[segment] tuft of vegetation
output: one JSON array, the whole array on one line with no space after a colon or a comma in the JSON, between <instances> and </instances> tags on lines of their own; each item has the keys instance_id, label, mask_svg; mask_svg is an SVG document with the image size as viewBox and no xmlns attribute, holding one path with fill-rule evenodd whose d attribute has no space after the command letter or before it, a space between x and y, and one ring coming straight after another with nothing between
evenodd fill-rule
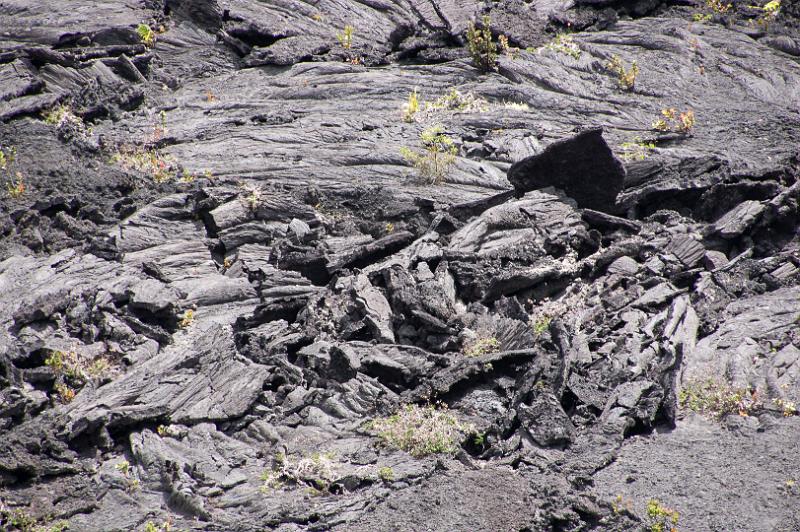
<instances>
[{"instance_id":1,"label":"tuft of vegetation","mask_svg":"<svg viewBox=\"0 0 800 532\"><path fill-rule=\"evenodd\" d=\"M156 33L149 25L144 23L140 23L137 27L136 31L142 43L151 48L155 43L156 39Z\"/></svg>"},{"instance_id":2,"label":"tuft of vegetation","mask_svg":"<svg viewBox=\"0 0 800 532\"><path fill-rule=\"evenodd\" d=\"M190 326L193 322L195 318L195 314L194 310L190 309L184 313L182 318L179 323L179 328L186 328Z\"/></svg>"},{"instance_id":3,"label":"tuft of vegetation","mask_svg":"<svg viewBox=\"0 0 800 532\"><path fill-rule=\"evenodd\" d=\"M414 122L417 114L420 108L418 93L415 87L411 93L409 93L408 100L404 107L403 112L403 120L406 122Z\"/></svg>"},{"instance_id":4,"label":"tuft of vegetation","mask_svg":"<svg viewBox=\"0 0 800 532\"><path fill-rule=\"evenodd\" d=\"M97 357L93 359L89 359L79 356L75 351L53 351L45 361L45 365L51 368L56 378L53 389L61 402L65 404L70 402L74 399L77 392L87 384L92 382L97 384L113 376L117 370L105 357Z\"/></svg>"},{"instance_id":5,"label":"tuft of vegetation","mask_svg":"<svg viewBox=\"0 0 800 532\"><path fill-rule=\"evenodd\" d=\"M780 12L781 6L781 0L773 0L770 1L762 7L762 10L766 12L769 16L776 16Z\"/></svg>"},{"instance_id":6,"label":"tuft of vegetation","mask_svg":"<svg viewBox=\"0 0 800 532\"><path fill-rule=\"evenodd\" d=\"M118 164L124 168L137 171L147 175L153 179L156 183L163 183L169 181L178 171L177 166L171 158L172 157L162 155L157 149L131 148L133 149L121 149L110 158L112 162Z\"/></svg>"},{"instance_id":7,"label":"tuft of vegetation","mask_svg":"<svg viewBox=\"0 0 800 532\"><path fill-rule=\"evenodd\" d=\"M267 493L272 490L281 489L288 484L300 486L306 486L314 490L314 494L323 493L328 493L331 483L336 479L337 469L334 454L329 452L323 453L314 453L309 456L301 457L290 457L279 451L274 457L272 469L262 473L261 478L263 483L261 488L262 492Z\"/></svg>"},{"instance_id":8,"label":"tuft of vegetation","mask_svg":"<svg viewBox=\"0 0 800 532\"><path fill-rule=\"evenodd\" d=\"M127 460L123 460L115 465L115 469L120 472L125 476L128 476L130 472L130 464Z\"/></svg>"},{"instance_id":9,"label":"tuft of vegetation","mask_svg":"<svg viewBox=\"0 0 800 532\"><path fill-rule=\"evenodd\" d=\"M353 38L355 30L353 26L348 24L343 28L342 32L337 33L336 37L338 41L343 48L348 50L352 48Z\"/></svg>"},{"instance_id":10,"label":"tuft of vegetation","mask_svg":"<svg viewBox=\"0 0 800 532\"><path fill-rule=\"evenodd\" d=\"M434 126L423 131L420 136L423 152L414 151L406 147L401 148L400 153L406 161L416 169L421 178L430 184L439 184L444 179L455 162L458 151L453 141L445 134L442 126Z\"/></svg>"},{"instance_id":11,"label":"tuft of vegetation","mask_svg":"<svg viewBox=\"0 0 800 532\"><path fill-rule=\"evenodd\" d=\"M777 17L780 12L781 6L781 0L773 0L768 2L763 6L748 6L751 7L756 7L762 10L762 15L757 19L757 23L765 27L766 28L773 19Z\"/></svg>"},{"instance_id":12,"label":"tuft of vegetation","mask_svg":"<svg viewBox=\"0 0 800 532\"><path fill-rule=\"evenodd\" d=\"M617 76L619 87L626 91L633 91L635 87L635 82L639 72L639 68L636 61L631 62L630 67L626 67L621 58L617 55L613 55L611 59L606 63L606 67Z\"/></svg>"},{"instance_id":13,"label":"tuft of vegetation","mask_svg":"<svg viewBox=\"0 0 800 532\"><path fill-rule=\"evenodd\" d=\"M499 46L503 53L511 59L514 60L519 56L520 49L516 47L510 45L508 37L504 35L499 35L498 40Z\"/></svg>"},{"instance_id":14,"label":"tuft of vegetation","mask_svg":"<svg viewBox=\"0 0 800 532\"><path fill-rule=\"evenodd\" d=\"M54 390L57 395L58 401L63 404L67 404L72 402L75 397L77 392L71 387L61 382L57 382L54 386Z\"/></svg>"},{"instance_id":15,"label":"tuft of vegetation","mask_svg":"<svg viewBox=\"0 0 800 532\"><path fill-rule=\"evenodd\" d=\"M528 104L519 102L503 102L501 105L503 108L526 112L530 111L530 107Z\"/></svg>"},{"instance_id":16,"label":"tuft of vegetation","mask_svg":"<svg viewBox=\"0 0 800 532\"><path fill-rule=\"evenodd\" d=\"M537 338L549 330L549 327L552 320L552 316L545 314L541 314L536 317L531 319L530 323L532 329L534 333Z\"/></svg>"},{"instance_id":17,"label":"tuft of vegetation","mask_svg":"<svg viewBox=\"0 0 800 532\"><path fill-rule=\"evenodd\" d=\"M467 32L467 39L469 52L473 63L477 68L483 71L490 71L496 69L497 55L497 45L493 42L490 27L491 20L489 16L482 16L482 28L477 28L473 22L470 22Z\"/></svg>"},{"instance_id":18,"label":"tuft of vegetation","mask_svg":"<svg viewBox=\"0 0 800 532\"><path fill-rule=\"evenodd\" d=\"M23 178L22 173L17 171L14 178L13 178L6 183L6 190L8 194L11 198L16 199L20 198L26 191L26 186Z\"/></svg>"},{"instance_id":19,"label":"tuft of vegetation","mask_svg":"<svg viewBox=\"0 0 800 532\"><path fill-rule=\"evenodd\" d=\"M677 526L679 519L679 515L678 511L665 506L655 499L649 499L646 507L647 517L647 527L650 532L677 532Z\"/></svg>"},{"instance_id":20,"label":"tuft of vegetation","mask_svg":"<svg viewBox=\"0 0 800 532\"><path fill-rule=\"evenodd\" d=\"M730 3L723 3L722 0L706 0L706 7L712 12L718 14L725 14L734 6Z\"/></svg>"},{"instance_id":21,"label":"tuft of vegetation","mask_svg":"<svg viewBox=\"0 0 800 532\"><path fill-rule=\"evenodd\" d=\"M633 513L632 506L631 502L623 498L624 497L619 493L611 503L611 507L614 514L620 514L624 512Z\"/></svg>"},{"instance_id":22,"label":"tuft of vegetation","mask_svg":"<svg viewBox=\"0 0 800 532\"><path fill-rule=\"evenodd\" d=\"M662 118L655 120L652 124L652 129L661 132L673 132L683 134L687 134L691 132L695 124L695 116L693 110L689 109L684 112L678 113L676 109L671 108L661 110Z\"/></svg>"},{"instance_id":23,"label":"tuft of vegetation","mask_svg":"<svg viewBox=\"0 0 800 532\"><path fill-rule=\"evenodd\" d=\"M501 343L496 337L492 336L493 337L482 337L477 339L468 345L464 350L464 355L468 357L477 357L497 352L501 350Z\"/></svg>"},{"instance_id":24,"label":"tuft of vegetation","mask_svg":"<svg viewBox=\"0 0 800 532\"><path fill-rule=\"evenodd\" d=\"M381 480L385 482L391 482L394 478L394 472L392 468L388 466L382 467L378 470L378 475Z\"/></svg>"},{"instance_id":25,"label":"tuft of vegetation","mask_svg":"<svg viewBox=\"0 0 800 532\"><path fill-rule=\"evenodd\" d=\"M651 141L647 141L637 137L631 142L625 142L619 145L621 150L620 156L624 161L639 160L644 160L649 156L649 152L655 149L656 145Z\"/></svg>"},{"instance_id":26,"label":"tuft of vegetation","mask_svg":"<svg viewBox=\"0 0 800 532\"><path fill-rule=\"evenodd\" d=\"M737 414L743 416L747 416L762 407L757 391L749 388L736 388L729 384L709 377L706 381L689 381L679 394L678 401L680 407L705 416L720 419L730 414Z\"/></svg>"},{"instance_id":27,"label":"tuft of vegetation","mask_svg":"<svg viewBox=\"0 0 800 532\"><path fill-rule=\"evenodd\" d=\"M144 532L172 532L172 524L170 520L166 520L162 525L156 525L153 521L148 521L145 525Z\"/></svg>"},{"instance_id":28,"label":"tuft of vegetation","mask_svg":"<svg viewBox=\"0 0 800 532\"><path fill-rule=\"evenodd\" d=\"M447 94L438 98L433 103L427 102L425 107L427 111L444 110L458 112L469 112L473 111L480 112L484 112L488 110L489 104L486 100L475 96L472 92L463 93L452 87Z\"/></svg>"},{"instance_id":29,"label":"tuft of vegetation","mask_svg":"<svg viewBox=\"0 0 800 532\"><path fill-rule=\"evenodd\" d=\"M749 387L735 387L727 383L713 378L698 380L688 382L678 396L678 403L681 408L718 420L730 414L737 414L741 416L748 416L768 409L768 405L762 398L758 391ZM770 401L772 409L776 410L786 417L797 415L797 406L795 402L780 398L774 398Z\"/></svg>"},{"instance_id":30,"label":"tuft of vegetation","mask_svg":"<svg viewBox=\"0 0 800 532\"><path fill-rule=\"evenodd\" d=\"M8 147L4 148L0 145L0 170L5 171L9 169L14 163L16 159L17 152L15 147Z\"/></svg>"},{"instance_id":31,"label":"tuft of vegetation","mask_svg":"<svg viewBox=\"0 0 800 532\"><path fill-rule=\"evenodd\" d=\"M75 137L85 139L93 135L93 130L84 123L83 119L76 114L69 105L63 104L52 107L50 110L44 111L41 115L45 123L55 128L62 139L67 140Z\"/></svg>"},{"instance_id":32,"label":"tuft of vegetation","mask_svg":"<svg viewBox=\"0 0 800 532\"><path fill-rule=\"evenodd\" d=\"M242 188L246 194L242 198L250 210L256 210L261 201L264 191L260 187L252 185L247 184L243 184Z\"/></svg>"},{"instance_id":33,"label":"tuft of vegetation","mask_svg":"<svg viewBox=\"0 0 800 532\"><path fill-rule=\"evenodd\" d=\"M455 88L451 88L448 92L431 101L423 102L416 89L409 94L408 101L403 104L403 120L407 122L421 122L433 119L442 113L455 113L470 112L481 113L486 112L493 108L504 108L522 111L529 111L530 107L525 103L504 101L497 103L491 103L485 99L470 92L462 92Z\"/></svg>"},{"instance_id":34,"label":"tuft of vegetation","mask_svg":"<svg viewBox=\"0 0 800 532\"><path fill-rule=\"evenodd\" d=\"M69 106L63 104L54 107L49 110L42 113L42 116L46 124L58 127L59 126L66 122L70 122L83 124L82 119L81 119L75 115Z\"/></svg>"},{"instance_id":35,"label":"tuft of vegetation","mask_svg":"<svg viewBox=\"0 0 800 532\"><path fill-rule=\"evenodd\" d=\"M22 173L18 171L13 170L16 160L17 151L15 147L8 147L4 148L0 145L0 174L7 177L5 184L6 190L9 196L14 199L20 198L26 191L26 187Z\"/></svg>"},{"instance_id":36,"label":"tuft of vegetation","mask_svg":"<svg viewBox=\"0 0 800 532\"><path fill-rule=\"evenodd\" d=\"M69 529L69 523L63 520L47 523L48 522L41 523L35 518L29 515L24 511L20 509L14 510L7 509L4 504L0 500L0 530L11 532L62 532Z\"/></svg>"},{"instance_id":37,"label":"tuft of vegetation","mask_svg":"<svg viewBox=\"0 0 800 532\"><path fill-rule=\"evenodd\" d=\"M792 416L797 415L798 412L797 407L795 402L779 398L774 398L772 402L781 412L784 417L788 417Z\"/></svg>"},{"instance_id":38,"label":"tuft of vegetation","mask_svg":"<svg viewBox=\"0 0 800 532\"><path fill-rule=\"evenodd\" d=\"M367 431L378 438L381 444L388 447L403 450L416 457L442 453L454 453L458 450L460 440L476 431L471 424L461 424L455 416L443 407L438 409L433 406L421 406L409 404L404 406L395 414L386 418L381 418L373 420L366 425Z\"/></svg>"},{"instance_id":39,"label":"tuft of vegetation","mask_svg":"<svg viewBox=\"0 0 800 532\"><path fill-rule=\"evenodd\" d=\"M570 34L562 33L557 35L554 39L537 50L539 54L543 50L549 50L570 56L576 60L580 58L581 53L581 49Z\"/></svg>"}]
</instances>

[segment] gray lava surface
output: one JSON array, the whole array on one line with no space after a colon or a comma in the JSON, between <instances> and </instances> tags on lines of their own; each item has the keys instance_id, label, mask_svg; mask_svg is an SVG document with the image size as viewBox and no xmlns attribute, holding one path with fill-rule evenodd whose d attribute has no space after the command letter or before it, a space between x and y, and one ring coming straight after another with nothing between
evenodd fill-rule
<instances>
[{"instance_id":1,"label":"gray lava surface","mask_svg":"<svg viewBox=\"0 0 800 532\"><path fill-rule=\"evenodd\" d=\"M103 0L4 0L0 6L0 529L12 532L201 531L800 531L800 150L800 4L794 2L661 0ZM472 26L490 32L496 55L482 70L469 53Z\"/></svg>"}]
</instances>

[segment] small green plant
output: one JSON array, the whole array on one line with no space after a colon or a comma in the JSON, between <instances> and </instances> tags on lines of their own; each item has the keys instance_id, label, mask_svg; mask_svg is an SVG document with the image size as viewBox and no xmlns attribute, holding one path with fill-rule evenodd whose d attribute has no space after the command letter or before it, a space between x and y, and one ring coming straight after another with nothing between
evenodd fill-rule
<instances>
[{"instance_id":1,"label":"small green plant","mask_svg":"<svg viewBox=\"0 0 800 532\"><path fill-rule=\"evenodd\" d=\"M694 127L695 123L695 116L693 110L689 109L684 112L679 113L673 108L661 109L662 117L654 121L651 127L655 130L661 132L672 132L684 134L690 133Z\"/></svg>"},{"instance_id":2,"label":"small green plant","mask_svg":"<svg viewBox=\"0 0 800 532\"><path fill-rule=\"evenodd\" d=\"M780 12L781 4L781 0L773 0L765 4L762 8L765 12L771 16L775 16Z\"/></svg>"},{"instance_id":3,"label":"small green plant","mask_svg":"<svg viewBox=\"0 0 800 532\"><path fill-rule=\"evenodd\" d=\"M702 415L716 419L720 419L730 414L737 414L741 416L747 416L764 407L757 391L749 388L737 388L727 383L710 378L705 380L689 381L679 393L678 402L680 407Z\"/></svg>"},{"instance_id":4,"label":"small green plant","mask_svg":"<svg viewBox=\"0 0 800 532\"><path fill-rule=\"evenodd\" d=\"M366 424L367 431L377 437L382 445L403 450L416 457L440 453L455 453L459 447L459 440L475 431L474 426L460 423L455 416L443 407L438 409L433 406L421 406L409 404L404 406L395 414L386 418L378 418Z\"/></svg>"},{"instance_id":5,"label":"small green plant","mask_svg":"<svg viewBox=\"0 0 800 532\"><path fill-rule=\"evenodd\" d=\"M646 507L647 517L647 525L650 532L677 532L677 526L679 519L679 515L678 511L665 506L655 499L649 499Z\"/></svg>"},{"instance_id":6,"label":"small green plant","mask_svg":"<svg viewBox=\"0 0 800 532\"><path fill-rule=\"evenodd\" d=\"M692 15L692 19L694 22L703 23L707 22L712 18L711 14L696 13Z\"/></svg>"},{"instance_id":7,"label":"small green plant","mask_svg":"<svg viewBox=\"0 0 800 532\"><path fill-rule=\"evenodd\" d=\"M0 145L0 170L6 171L15 161L17 152L15 147L10 147L4 148Z\"/></svg>"},{"instance_id":8,"label":"small green plant","mask_svg":"<svg viewBox=\"0 0 800 532\"><path fill-rule=\"evenodd\" d=\"M66 520L62 520L52 524L47 528L47 532L62 532L70 528L69 524Z\"/></svg>"},{"instance_id":9,"label":"small green plant","mask_svg":"<svg viewBox=\"0 0 800 532\"><path fill-rule=\"evenodd\" d=\"M162 183L170 180L177 171L176 166L169 156L164 156L156 149L133 148L131 149L121 149L111 157L111 161L127 169L138 171L149 176L157 183Z\"/></svg>"},{"instance_id":10,"label":"small green plant","mask_svg":"<svg viewBox=\"0 0 800 532\"><path fill-rule=\"evenodd\" d=\"M777 17L780 12L781 4L781 0L773 0L762 6L748 6L751 7L755 7L762 10L763 13L761 17L758 18L757 23L765 27L766 28L773 19Z\"/></svg>"},{"instance_id":11,"label":"small green plant","mask_svg":"<svg viewBox=\"0 0 800 532\"><path fill-rule=\"evenodd\" d=\"M546 314L542 314L534 318L531 319L531 327L536 337L538 337L548 331L550 324L552 320L552 317Z\"/></svg>"},{"instance_id":12,"label":"small green plant","mask_svg":"<svg viewBox=\"0 0 800 532\"><path fill-rule=\"evenodd\" d=\"M513 47L510 45L508 37L504 35L499 35L498 40L499 46L503 53L511 59L513 60L517 58L519 54L519 48Z\"/></svg>"},{"instance_id":13,"label":"small green plant","mask_svg":"<svg viewBox=\"0 0 800 532\"><path fill-rule=\"evenodd\" d=\"M622 494L618 494L612 502L611 507L614 514L619 514L625 512L632 513L632 506L631 502L623 498Z\"/></svg>"},{"instance_id":14,"label":"small green plant","mask_svg":"<svg viewBox=\"0 0 800 532\"><path fill-rule=\"evenodd\" d=\"M639 160L645 160L648 156L650 151L655 149L656 145L651 141L646 141L638 137L631 142L625 142L620 145L621 151L620 156L624 161Z\"/></svg>"},{"instance_id":15,"label":"small green plant","mask_svg":"<svg viewBox=\"0 0 800 532\"><path fill-rule=\"evenodd\" d=\"M127 460L123 460L114 466L117 471L121 472L124 476L128 476L130 472L130 464Z\"/></svg>"},{"instance_id":16,"label":"small green plant","mask_svg":"<svg viewBox=\"0 0 800 532\"><path fill-rule=\"evenodd\" d=\"M29 515L24 511L20 509L12 511L4 507L2 501L0 501L0 530L11 532L62 532L69 529L69 523L65 520L61 520L49 523L45 522L39 523L36 518Z\"/></svg>"},{"instance_id":17,"label":"small green plant","mask_svg":"<svg viewBox=\"0 0 800 532\"><path fill-rule=\"evenodd\" d=\"M100 357L91 362L86 369L87 374L91 380L101 380L106 377L114 371L108 359Z\"/></svg>"},{"instance_id":18,"label":"small green plant","mask_svg":"<svg viewBox=\"0 0 800 532\"><path fill-rule=\"evenodd\" d=\"M570 34L562 33L557 35L554 39L537 50L539 54L543 50L550 50L570 56L576 60L580 58L581 53L581 49ZM527 50L531 52L535 50Z\"/></svg>"},{"instance_id":19,"label":"small green plant","mask_svg":"<svg viewBox=\"0 0 800 532\"><path fill-rule=\"evenodd\" d=\"M179 327L183 328L187 328L194 322L195 316L194 310L188 309L184 314L182 318L179 323Z\"/></svg>"},{"instance_id":20,"label":"small green plant","mask_svg":"<svg viewBox=\"0 0 800 532\"><path fill-rule=\"evenodd\" d=\"M6 190L8 194L11 198L17 199L24 195L26 191L26 186L21 172L16 172L15 177L6 183Z\"/></svg>"},{"instance_id":21,"label":"small green plant","mask_svg":"<svg viewBox=\"0 0 800 532\"><path fill-rule=\"evenodd\" d=\"M420 135L420 139L424 152L417 152L405 147L401 148L400 153L406 161L414 167L420 176L430 184L439 184L449 172L450 167L456 162L457 149L454 143L444 132L442 126L434 126L423 131Z\"/></svg>"},{"instance_id":22,"label":"small green plant","mask_svg":"<svg viewBox=\"0 0 800 532\"><path fill-rule=\"evenodd\" d=\"M90 381L99 381L111 376L112 373L116 370L107 359L101 356L91 359L87 359L78 355L75 351L54 351L45 360L45 365L51 368L57 377L62 377L70 381L71 384L83 385Z\"/></svg>"},{"instance_id":23,"label":"small green plant","mask_svg":"<svg viewBox=\"0 0 800 532\"><path fill-rule=\"evenodd\" d=\"M730 2L726 4L721 1L723 0L706 0L706 7L714 13L719 14L724 14L728 12L733 6Z\"/></svg>"},{"instance_id":24,"label":"small green plant","mask_svg":"<svg viewBox=\"0 0 800 532\"><path fill-rule=\"evenodd\" d=\"M501 347L501 343L497 338L492 336L493 337L482 337L475 340L464 349L464 355L468 357L477 357L492 353L498 352Z\"/></svg>"},{"instance_id":25,"label":"small green plant","mask_svg":"<svg viewBox=\"0 0 800 532\"><path fill-rule=\"evenodd\" d=\"M483 71L496 70L497 52L497 45L493 42L490 27L491 20L489 16L482 16L482 28L477 28L473 22L470 22L467 32L468 49L474 65L479 69Z\"/></svg>"},{"instance_id":26,"label":"small green plant","mask_svg":"<svg viewBox=\"0 0 800 532\"><path fill-rule=\"evenodd\" d=\"M160 525L156 525L153 521L149 521L146 523L144 528L144 532L172 532L172 526L171 519L169 519Z\"/></svg>"},{"instance_id":27,"label":"small green plant","mask_svg":"<svg viewBox=\"0 0 800 532\"><path fill-rule=\"evenodd\" d=\"M417 89L416 88L408 95L408 100L404 107L403 112L403 120L406 122L414 122L420 107Z\"/></svg>"},{"instance_id":28,"label":"small green plant","mask_svg":"<svg viewBox=\"0 0 800 532\"><path fill-rule=\"evenodd\" d=\"M788 417L792 416L797 415L797 407L795 402L779 398L774 398L772 401L775 406L780 409L781 412L784 417Z\"/></svg>"},{"instance_id":29,"label":"small green plant","mask_svg":"<svg viewBox=\"0 0 800 532\"><path fill-rule=\"evenodd\" d=\"M486 100L475 96L472 92L463 93L452 87L447 94L439 97L433 102L427 102L425 108L427 112L441 110L460 112L467 112L471 111L484 112L488 110L489 104Z\"/></svg>"},{"instance_id":30,"label":"small green plant","mask_svg":"<svg viewBox=\"0 0 800 532\"><path fill-rule=\"evenodd\" d=\"M381 480L385 482L391 482L394 478L394 472L392 468L388 466L382 467L378 470L378 475Z\"/></svg>"},{"instance_id":31,"label":"small green plant","mask_svg":"<svg viewBox=\"0 0 800 532\"><path fill-rule=\"evenodd\" d=\"M606 67L615 74L616 74L620 88L626 91L633 91L635 87L635 82L639 72L639 68L636 61L632 62L629 68L625 66L621 58L617 55L613 55L611 59L607 62Z\"/></svg>"},{"instance_id":32,"label":"small green plant","mask_svg":"<svg viewBox=\"0 0 800 532\"><path fill-rule=\"evenodd\" d=\"M262 492L267 493L273 490L281 489L287 484L309 487L320 493L327 493L332 482L337 478L337 467L334 454L329 452L323 453L314 453L309 456L299 457L290 457L279 451L274 457L272 469L262 472L261 479L263 483L261 488Z\"/></svg>"},{"instance_id":33,"label":"small green plant","mask_svg":"<svg viewBox=\"0 0 800 532\"><path fill-rule=\"evenodd\" d=\"M263 193L262 189L256 186L246 184L242 186L242 187L246 194L243 197L244 202L246 203L250 210L256 210L261 201Z\"/></svg>"},{"instance_id":34,"label":"small green plant","mask_svg":"<svg viewBox=\"0 0 800 532\"><path fill-rule=\"evenodd\" d=\"M71 387L63 383L56 383L53 387L59 402L63 404L67 404L73 401L76 395L76 391Z\"/></svg>"},{"instance_id":35,"label":"small green plant","mask_svg":"<svg viewBox=\"0 0 800 532\"><path fill-rule=\"evenodd\" d=\"M65 104L61 104L50 109L42 113L42 117L46 124L53 126L62 136L70 135L85 139L93 134L92 127L87 127L82 118L75 114L71 107Z\"/></svg>"},{"instance_id":36,"label":"small green plant","mask_svg":"<svg viewBox=\"0 0 800 532\"><path fill-rule=\"evenodd\" d=\"M530 111L530 107L528 104L519 102L503 102L501 105L503 108L526 112Z\"/></svg>"},{"instance_id":37,"label":"small green plant","mask_svg":"<svg viewBox=\"0 0 800 532\"><path fill-rule=\"evenodd\" d=\"M51 368L55 376L55 382L53 388L57 398L63 404L69 403L75 398L77 391L90 382L98 383L112 376L118 370L103 356L90 359L82 357L73 351L53 351L45 360L45 365Z\"/></svg>"},{"instance_id":38,"label":"small green plant","mask_svg":"<svg viewBox=\"0 0 800 532\"><path fill-rule=\"evenodd\" d=\"M352 49L353 37L355 30L353 26L349 25L345 25L342 31L336 34L336 37L341 46L345 49Z\"/></svg>"},{"instance_id":39,"label":"small green plant","mask_svg":"<svg viewBox=\"0 0 800 532\"><path fill-rule=\"evenodd\" d=\"M149 25L144 23L140 23L137 27L136 31L142 43L151 48L155 43L156 38L156 34Z\"/></svg>"},{"instance_id":40,"label":"small green plant","mask_svg":"<svg viewBox=\"0 0 800 532\"><path fill-rule=\"evenodd\" d=\"M180 182L185 183L190 183L194 182L197 176L186 169L184 168L181 176L179 179Z\"/></svg>"},{"instance_id":41,"label":"small green plant","mask_svg":"<svg viewBox=\"0 0 800 532\"><path fill-rule=\"evenodd\" d=\"M18 171L13 170L16 160L17 152L15 147L8 147L4 148L0 145L0 175L13 175L13 177L9 177L5 184L6 191L11 198L16 199L21 197L26 191L26 185L22 173Z\"/></svg>"},{"instance_id":42,"label":"small green plant","mask_svg":"<svg viewBox=\"0 0 800 532\"><path fill-rule=\"evenodd\" d=\"M3 530L18 530L21 532L35 532L37 527L37 523L36 519L30 516L24 510L7 510L0 505L0 525L4 525Z\"/></svg>"},{"instance_id":43,"label":"small green plant","mask_svg":"<svg viewBox=\"0 0 800 532\"><path fill-rule=\"evenodd\" d=\"M42 116L46 124L50 125L57 126L64 122L70 115L74 116L68 106L64 104L54 107L47 111L43 112Z\"/></svg>"}]
</instances>

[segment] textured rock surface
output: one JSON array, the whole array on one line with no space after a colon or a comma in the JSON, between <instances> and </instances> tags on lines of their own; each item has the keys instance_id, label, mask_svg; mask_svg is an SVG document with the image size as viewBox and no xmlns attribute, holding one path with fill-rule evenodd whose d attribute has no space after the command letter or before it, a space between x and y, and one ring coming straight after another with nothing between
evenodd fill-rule
<instances>
[{"instance_id":1,"label":"textured rock surface","mask_svg":"<svg viewBox=\"0 0 800 532\"><path fill-rule=\"evenodd\" d=\"M146 525L196 531L319 530L639 530L650 525L645 507L651 497L680 512L680 530L798 530L798 458L794 450L800 427L794 406L800 399L800 115L800 8L786 0L775 17L743 1L701 23L692 19L707 9L684 2L391 0L366 2L338 1L155 0L125 2L11 0L0 3L0 427L0 529L24 530L23 517L45 528L66 520L71 531L144 530ZM446 406L461 424L473 426L451 453L418 456L380 444L367 423L410 404ZM420 132L439 124L458 150L440 185L422 185L399 148L420 149ZM465 30L488 13L494 38L505 35L516 52L499 54L496 70L481 73L469 60ZM651 124L670 109L695 112L691 131L654 131ZM615 56L640 68L633 91L624 90L607 63ZM404 105L414 89L428 106L404 121ZM296 467L296 481L275 482L272 472ZM142 22L154 30L151 42L136 31ZM552 41L569 29L571 41Z\"/></svg>"}]
</instances>

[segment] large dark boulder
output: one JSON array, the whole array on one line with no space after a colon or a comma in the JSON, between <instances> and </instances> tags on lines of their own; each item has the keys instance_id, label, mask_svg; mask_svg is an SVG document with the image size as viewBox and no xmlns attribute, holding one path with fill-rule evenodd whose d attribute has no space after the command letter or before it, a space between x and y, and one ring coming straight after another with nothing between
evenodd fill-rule
<instances>
[{"instance_id":1,"label":"large dark boulder","mask_svg":"<svg viewBox=\"0 0 800 532\"><path fill-rule=\"evenodd\" d=\"M508 171L508 179L519 193L552 186L561 189L569 196L576 200L579 206L607 212L614 210L616 197L622 189L625 176L625 170L622 164L614 155L602 136L602 129L596 128L581 132L573 137L555 142L539 154L528 157L514 164Z\"/></svg>"}]
</instances>

